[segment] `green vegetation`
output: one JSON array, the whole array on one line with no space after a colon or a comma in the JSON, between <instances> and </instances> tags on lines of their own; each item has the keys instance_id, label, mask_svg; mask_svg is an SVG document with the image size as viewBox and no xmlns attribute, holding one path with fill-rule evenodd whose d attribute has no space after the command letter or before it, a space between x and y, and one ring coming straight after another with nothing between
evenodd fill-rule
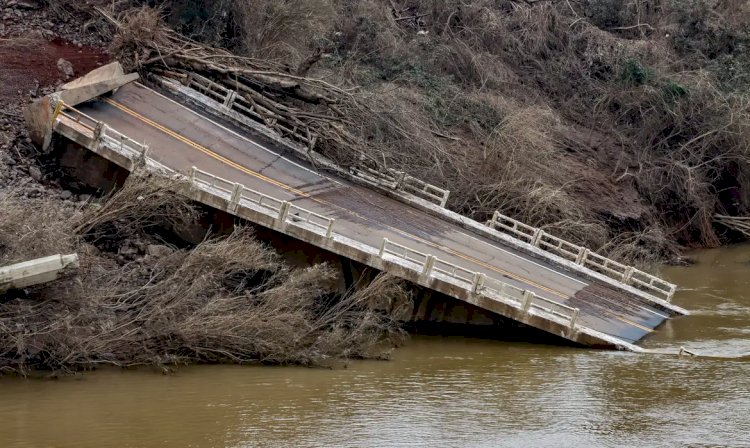
<instances>
[{"instance_id":1,"label":"green vegetation","mask_svg":"<svg viewBox=\"0 0 750 448\"><path fill-rule=\"evenodd\" d=\"M653 78L653 73L639 62L631 59L632 60L627 60L620 76L620 81L629 86L640 86L645 84Z\"/></svg>"}]
</instances>

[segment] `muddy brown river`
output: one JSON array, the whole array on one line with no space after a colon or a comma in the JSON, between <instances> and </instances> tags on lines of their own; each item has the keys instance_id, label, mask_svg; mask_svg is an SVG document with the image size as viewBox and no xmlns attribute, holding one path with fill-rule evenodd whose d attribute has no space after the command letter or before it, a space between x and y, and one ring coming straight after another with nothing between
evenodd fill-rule
<instances>
[{"instance_id":1,"label":"muddy brown river","mask_svg":"<svg viewBox=\"0 0 750 448\"><path fill-rule=\"evenodd\" d=\"M750 446L750 245L695 253L698 266L665 268L664 275L684 288L674 300L694 314L668 323L643 344L656 351L675 352L681 346L708 357L692 358L661 354L637 354L458 338L414 337L387 362L353 362L350 367L332 370L289 367L202 366L185 368L166 376L147 371L104 370L58 381L0 379L0 447L236 447L295 446L312 447L467 446L490 447L593 447Z\"/></svg>"}]
</instances>

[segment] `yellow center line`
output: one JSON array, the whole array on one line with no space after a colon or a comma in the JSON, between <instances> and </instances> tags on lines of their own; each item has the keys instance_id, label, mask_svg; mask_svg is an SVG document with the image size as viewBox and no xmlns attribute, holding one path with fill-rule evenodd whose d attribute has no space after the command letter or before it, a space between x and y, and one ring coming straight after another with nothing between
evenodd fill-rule
<instances>
[{"instance_id":1,"label":"yellow center line","mask_svg":"<svg viewBox=\"0 0 750 448\"><path fill-rule=\"evenodd\" d=\"M125 113L183 143L215 159L244 173L315 202L321 204L341 210L366 221L373 221L373 220L354 211L312 196L305 192L270 178L241 165L195 142L109 98L103 98L104 101ZM404 231L384 223L375 221L380 225L385 227L406 238L415 240L431 247L436 248L500 274L507 276L516 280L565 299L570 296L540 284L524 277L494 266L470 256ZM649 332L654 331L645 327L618 316L614 316L619 320Z\"/></svg>"},{"instance_id":2,"label":"yellow center line","mask_svg":"<svg viewBox=\"0 0 750 448\"><path fill-rule=\"evenodd\" d=\"M637 323L616 315L613 315L613 317L625 323L645 331L649 333L654 332L654 330Z\"/></svg>"}]
</instances>

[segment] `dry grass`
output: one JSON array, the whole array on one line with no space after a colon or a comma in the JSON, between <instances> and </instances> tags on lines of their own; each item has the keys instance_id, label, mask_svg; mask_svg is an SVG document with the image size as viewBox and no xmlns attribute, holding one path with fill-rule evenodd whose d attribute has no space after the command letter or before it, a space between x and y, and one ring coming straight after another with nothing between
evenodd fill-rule
<instances>
[{"instance_id":1,"label":"dry grass","mask_svg":"<svg viewBox=\"0 0 750 448\"><path fill-rule=\"evenodd\" d=\"M164 367L195 362L226 363L295 363L311 365L329 365L345 358L384 357L404 336L399 321L410 309L411 301L399 281L383 275L371 283L341 295L332 290L334 272L324 264L304 269L291 269L278 256L255 239L248 229L238 228L228 237L207 239L197 246L174 250L169 256L124 259L116 254L122 242L136 239L147 241L160 229L192 223L197 213L187 201L169 191L173 186L134 174L121 190L86 210L61 209L58 202L41 200L30 210L26 200L4 195L0 212L0 260L9 261L76 250L80 253L81 267L67 279L0 299L0 371L26 374L35 369L74 371L104 364L120 366L153 365Z\"/></svg>"},{"instance_id":2,"label":"dry grass","mask_svg":"<svg viewBox=\"0 0 750 448\"><path fill-rule=\"evenodd\" d=\"M252 7L240 0L216 3L207 16L231 18L233 38L221 40L210 32L192 36L222 45L277 73L290 72L317 47L327 52L303 81L255 79L257 101L272 112L270 124L283 119L294 129L308 129L317 149L346 166L364 163L404 169L451 190L450 209L483 221L496 209L574 241L621 256L632 251L615 249L622 235L649 235L663 239L658 247L673 247L677 244L712 246L720 243L709 218L716 210L738 215L750 212L746 96L750 73L746 68L750 36L742 20L749 12L743 2L570 0L565 2L414 0L339 2L254 2ZM226 72L203 62L186 67L226 77ZM325 95L299 94L310 86L322 87ZM345 86L348 90L334 90L328 86Z\"/></svg>"},{"instance_id":3,"label":"dry grass","mask_svg":"<svg viewBox=\"0 0 750 448\"><path fill-rule=\"evenodd\" d=\"M711 222L711 214L728 206L735 213L747 213L748 124L744 94L719 89L715 71L685 72L686 62L679 53L682 38L701 38L700 29L690 28L689 13L705 9L703 31L739 45L742 26L720 18L728 5L697 1L677 7L663 2L540 2L531 6L515 2L466 2L399 1L393 15L421 17L407 24L375 23L366 7L355 9L353 17L341 16L341 23L358 23L355 35L376 34L372 41L387 46L368 59L350 38L341 42L338 50L381 72L383 63L397 64L401 61L426 61L403 65L392 81L420 91L433 127L462 139L456 144L422 132L419 141L406 135L378 145L377 135L365 134L372 150L452 190L451 208L481 220L495 209L622 258L648 262L650 258L629 249L632 235L648 235L660 257L673 253L675 242L713 246L719 243ZM641 198L638 206L609 195L624 188ZM609 186L594 180L598 171L612 170ZM420 117L412 114L409 121L419 123L408 131L424 127ZM719 42L703 53L727 51ZM731 205L720 192L734 190ZM438 102L446 105L436 116L433 105ZM670 33L680 33L673 40L663 37ZM397 112L401 106L394 100L391 107ZM621 215L636 217L622 221Z\"/></svg>"},{"instance_id":4,"label":"dry grass","mask_svg":"<svg viewBox=\"0 0 750 448\"><path fill-rule=\"evenodd\" d=\"M323 38L328 34L330 18L336 13L332 2L327 0L310 0L302 2L290 0L233 0L231 8L234 13L234 26L241 31L242 38L240 45L243 52L253 57L266 59L295 67L317 47L323 43Z\"/></svg>"},{"instance_id":5,"label":"dry grass","mask_svg":"<svg viewBox=\"0 0 750 448\"><path fill-rule=\"evenodd\" d=\"M19 191L11 189L0 191L0 213L2 217L0 221L0 265L5 265L40 257L61 253L67 253L74 252L77 248L76 241L70 237L71 233L71 226L81 214L81 210L73 208L62 208L45 199L33 199L22 197Z\"/></svg>"}]
</instances>

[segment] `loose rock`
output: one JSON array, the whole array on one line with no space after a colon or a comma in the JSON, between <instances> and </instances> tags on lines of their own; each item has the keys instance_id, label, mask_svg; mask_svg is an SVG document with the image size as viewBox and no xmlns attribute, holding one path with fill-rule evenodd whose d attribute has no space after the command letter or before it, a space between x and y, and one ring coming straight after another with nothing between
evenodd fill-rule
<instances>
[{"instance_id":1,"label":"loose rock","mask_svg":"<svg viewBox=\"0 0 750 448\"><path fill-rule=\"evenodd\" d=\"M36 181L40 181L42 178L42 174L41 170L37 167L32 165L29 169L29 173L30 177Z\"/></svg>"},{"instance_id":2,"label":"loose rock","mask_svg":"<svg viewBox=\"0 0 750 448\"><path fill-rule=\"evenodd\" d=\"M66 80L74 76L75 74L72 64L65 59L61 58L57 62L57 67L59 71L63 74Z\"/></svg>"},{"instance_id":3,"label":"loose rock","mask_svg":"<svg viewBox=\"0 0 750 448\"><path fill-rule=\"evenodd\" d=\"M165 245L158 245L152 244L147 246L146 251L147 254L154 257L164 257L172 254L174 251L173 249Z\"/></svg>"}]
</instances>

